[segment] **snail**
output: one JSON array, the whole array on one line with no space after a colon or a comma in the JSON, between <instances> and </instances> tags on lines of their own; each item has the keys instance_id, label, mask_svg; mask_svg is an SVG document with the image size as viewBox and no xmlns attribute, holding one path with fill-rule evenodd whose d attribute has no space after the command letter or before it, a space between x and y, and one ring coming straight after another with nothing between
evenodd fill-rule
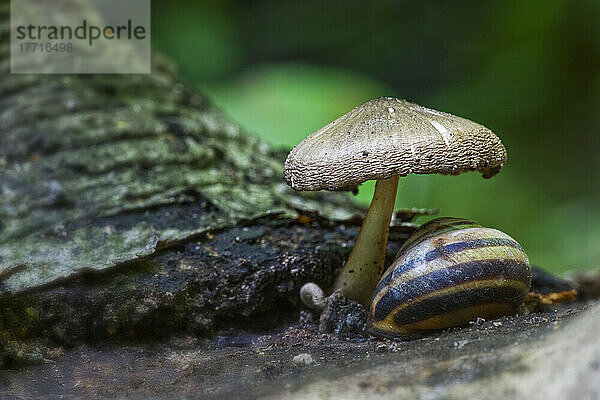
<instances>
[{"instance_id":1,"label":"snail","mask_svg":"<svg viewBox=\"0 0 600 400\"><path fill-rule=\"evenodd\" d=\"M401 247L394 262L383 275L375 289L369 313L369 331L377 335L391 337L420 331L442 329L462 325L477 318L492 319L515 312L523 301L531 284L531 268L525 251L513 238L498 230L484 227L473 221L459 218L438 218L422 225Z\"/></svg>"}]
</instances>

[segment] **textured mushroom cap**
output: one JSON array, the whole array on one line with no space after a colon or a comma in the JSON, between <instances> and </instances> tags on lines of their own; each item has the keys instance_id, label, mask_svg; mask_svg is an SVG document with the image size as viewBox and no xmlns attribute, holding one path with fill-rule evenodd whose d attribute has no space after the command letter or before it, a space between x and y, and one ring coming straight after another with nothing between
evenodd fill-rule
<instances>
[{"instance_id":1,"label":"textured mushroom cap","mask_svg":"<svg viewBox=\"0 0 600 400\"><path fill-rule=\"evenodd\" d=\"M386 97L371 100L361 105L307 137L292 150L286 159L284 171L287 183L296 190L338 190L350 188L368 180L386 179L395 175L404 176L411 174L458 174L468 171L480 171L485 179L495 175L506 162L507 153L499 138L490 130L475 122L446 113L436 111L396 98Z\"/></svg>"}]
</instances>

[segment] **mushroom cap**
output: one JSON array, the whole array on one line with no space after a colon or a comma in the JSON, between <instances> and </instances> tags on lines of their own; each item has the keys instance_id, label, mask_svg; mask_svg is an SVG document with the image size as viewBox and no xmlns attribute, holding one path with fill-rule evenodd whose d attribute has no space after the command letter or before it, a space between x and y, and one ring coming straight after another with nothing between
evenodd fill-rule
<instances>
[{"instance_id":1,"label":"mushroom cap","mask_svg":"<svg viewBox=\"0 0 600 400\"><path fill-rule=\"evenodd\" d=\"M507 154L502 142L493 132L481 125L466 119L446 113L433 110L394 97L384 97L371 100L359 106L307 137L292 150L286 159L284 171L287 183L295 190L343 190L354 187L368 180L386 179L395 175L404 176L411 174L458 174L469 171L480 171L485 179L497 174L506 162Z\"/></svg>"}]
</instances>

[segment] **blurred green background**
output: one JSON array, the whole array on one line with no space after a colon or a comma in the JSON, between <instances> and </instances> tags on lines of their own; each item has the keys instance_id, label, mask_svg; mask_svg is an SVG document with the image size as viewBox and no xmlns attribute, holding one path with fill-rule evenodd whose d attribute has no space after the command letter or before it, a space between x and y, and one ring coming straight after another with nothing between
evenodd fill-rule
<instances>
[{"instance_id":1,"label":"blurred green background","mask_svg":"<svg viewBox=\"0 0 600 400\"><path fill-rule=\"evenodd\" d=\"M557 0L420 2L391 0L368 2L361 0L331 1L232 0L214 1L153 1L152 18L153 47L173 58L185 83L208 94L230 117L275 147L289 149L309 134L369 98L392 95L480 122L501 136L510 156L507 165L498 176L488 181L473 173L460 176L412 176L401 179L396 208L419 207L439 208L441 215L468 217L511 234L526 248L533 263L556 272L600 267L599 157L600 153L600 1ZM362 185L357 200L367 204L372 196L373 184Z\"/></svg>"}]
</instances>

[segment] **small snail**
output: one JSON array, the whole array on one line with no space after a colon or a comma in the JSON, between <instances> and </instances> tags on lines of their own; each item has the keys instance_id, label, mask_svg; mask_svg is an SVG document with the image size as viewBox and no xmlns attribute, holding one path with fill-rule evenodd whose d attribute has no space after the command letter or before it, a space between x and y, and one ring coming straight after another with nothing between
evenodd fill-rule
<instances>
[{"instance_id":1,"label":"small snail","mask_svg":"<svg viewBox=\"0 0 600 400\"><path fill-rule=\"evenodd\" d=\"M386 336L459 326L479 317L491 319L515 312L529 290L531 279L531 270L528 258L522 247L508 235L495 229L482 227L475 222L458 218L438 218L423 225L403 244L394 262L383 275L375 290L370 309L369 324L371 333Z\"/></svg>"}]
</instances>

